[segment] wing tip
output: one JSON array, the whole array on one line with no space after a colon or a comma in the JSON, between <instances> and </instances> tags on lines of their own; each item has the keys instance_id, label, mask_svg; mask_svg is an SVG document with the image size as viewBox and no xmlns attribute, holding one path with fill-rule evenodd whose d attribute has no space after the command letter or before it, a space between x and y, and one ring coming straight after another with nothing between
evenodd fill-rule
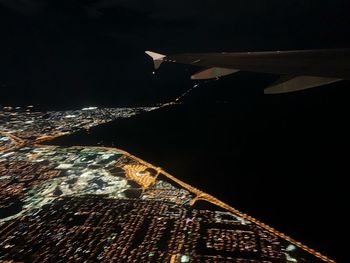
<instances>
[{"instance_id":1,"label":"wing tip","mask_svg":"<svg viewBox=\"0 0 350 263\"><path fill-rule=\"evenodd\" d=\"M158 69L162 63L164 58L167 56L165 55L151 51L147 50L146 52L145 50L145 54L146 54L152 58L153 60L155 70L156 69Z\"/></svg>"}]
</instances>

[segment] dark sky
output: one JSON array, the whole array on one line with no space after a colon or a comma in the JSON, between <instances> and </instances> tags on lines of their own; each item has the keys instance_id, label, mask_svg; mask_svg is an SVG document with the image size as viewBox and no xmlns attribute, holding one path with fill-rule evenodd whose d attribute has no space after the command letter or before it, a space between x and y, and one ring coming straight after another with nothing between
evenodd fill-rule
<instances>
[{"instance_id":1,"label":"dark sky","mask_svg":"<svg viewBox=\"0 0 350 263\"><path fill-rule=\"evenodd\" d=\"M1 59L0 78L3 104L9 103L26 104L29 98L35 103L56 105L64 103L68 105L77 104L119 105L146 104L165 100L179 94L191 86L183 67L173 67L171 74L164 73L154 78L151 74L151 62L142 52L147 49L168 53L191 51L225 51L291 49L349 47L350 39L348 32L350 25L348 13L350 9L349 1L308 1L302 0L284 1L270 0L220 1L196 0L190 1L130 0L0 0Z\"/></svg>"}]
</instances>

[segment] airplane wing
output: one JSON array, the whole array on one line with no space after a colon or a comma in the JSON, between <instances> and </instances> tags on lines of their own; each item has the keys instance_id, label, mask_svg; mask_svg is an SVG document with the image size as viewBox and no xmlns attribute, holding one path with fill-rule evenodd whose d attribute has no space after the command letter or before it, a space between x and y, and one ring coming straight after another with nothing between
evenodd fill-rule
<instances>
[{"instance_id":1,"label":"airplane wing","mask_svg":"<svg viewBox=\"0 0 350 263\"><path fill-rule=\"evenodd\" d=\"M350 80L350 49L334 49L332 50L312 50L290 51L252 52L226 53L189 53L169 55L164 55L149 51L145 52L154 59L155 68L157 68L164 62L171 62L187 64L204 67L205 69L193 75L191 79L206 79L215 78L238 72L240 70L245 71L276 74L281 75L280 79L265 90L265 94L283 93L301 90L315 87L335 82L346 79Z\"/></svg>"}]
</instances>

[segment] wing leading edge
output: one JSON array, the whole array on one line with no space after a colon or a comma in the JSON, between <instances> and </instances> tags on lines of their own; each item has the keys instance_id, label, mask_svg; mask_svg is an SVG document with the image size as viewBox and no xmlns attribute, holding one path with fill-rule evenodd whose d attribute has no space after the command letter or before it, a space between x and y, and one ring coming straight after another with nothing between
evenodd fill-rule
<instances>
[{"instance_id":1,"label":"wing leading edge","mask_svg":"<svg viewBox=\"0 0 350 263\"><path fill-rule=\"evenodd\" d=\"M281 79L277 82L273 84L265 90L265 94L271 94L291 92L316 87L346 79L350 80L350 49L335 49L331 50L313 50L291 51L253 52L227 53L191 53L168 55L164 55L148 51L145 52L154 59L155 68L158 68L162 62L171 62L194 65L203 67L206 69L193 75L191 79L205 79L218 77L234 73L240 70L245 71L275 74L281 75Z\"/></svg>"}]
</instances>

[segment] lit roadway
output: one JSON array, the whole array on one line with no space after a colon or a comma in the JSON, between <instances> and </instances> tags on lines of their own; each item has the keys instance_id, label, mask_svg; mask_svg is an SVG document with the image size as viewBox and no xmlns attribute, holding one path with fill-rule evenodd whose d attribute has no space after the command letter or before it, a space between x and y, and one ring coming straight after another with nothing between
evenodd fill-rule
<instances>
[{"instance_id":1,"label":"lit roadway","mask_svg":"<svg viewBox=\"0 0 350 263\"><path fill-rule=\"evenodd\" d=\"M4 132L0 131L0 135L10 138L14 145L13 146L8 148L6 147L0 147L0 152L10 151L11 150L23 147L25 143L25 141L9 133Z\"/></svg>"},{"instance_id":2,"label":"lit roadway","mask_svg":"<svg viewBox=\"0 0 350 263\"><path fill-rule=\"evenodd\" d=\"M150 167L156 170L159 174L163 174L168 178L175 182L194 194L195 194L195 198L189 204L192 205L198 200L204 200L214 204L231 212L243 218L256 224L264 229L289 242L326 262L335 263L335 261L330 259L322 254L294 239L282 233L252 217L246 214L241 212L216 198L215 197L200 190L180 180L163 170L159 167L156 167L135 156L134 156L129 153L119 149L117 150L128 156L135 159L146 166ZM115 150L117 149L109 148Z\"/></svg>"},{"instance_id":3,"label":"lit roadway","mask_svg":"<svg viewBox=\"0 0 350 263\"><path fill-rule=\"evenodd\" d=\"M156 167L149 163L127 152L120 149L107 147L95 147L77 146L75 147L101 149L120 152L129 157L136 160L143 165L139 166L131 165L127 167L126 172L127 176L141 184L142 188L145 189L154 183L158 174L162 174L178 184L195 195L195 197L191 200L190 205L192 205L198 200L205 200L229 211L243 218L256 224L262 228L289 242L315 256L328 263L334 263L336 262L318 252L284 234L248 215L243 213L223 202L213 196L202 191L178 179L165 171L161 167ZM5 150L5 152L22 147L23 146L30 143L23 140L11 134L0 131L0 134L11 138L15 142L15 146ZM136 173L143 171L145 167L154 168L158 173L154 178L148 173L146 173L144 178ZM32 145L39 147L50 147L47 145L42 145L38 144L48 139L52 139L59 136L47 136L43 136L38 138ZM172 257L171 261L174 261L175 258ZM8 227L12 225L11 223Z\"/></svg>"}]
</instances>

